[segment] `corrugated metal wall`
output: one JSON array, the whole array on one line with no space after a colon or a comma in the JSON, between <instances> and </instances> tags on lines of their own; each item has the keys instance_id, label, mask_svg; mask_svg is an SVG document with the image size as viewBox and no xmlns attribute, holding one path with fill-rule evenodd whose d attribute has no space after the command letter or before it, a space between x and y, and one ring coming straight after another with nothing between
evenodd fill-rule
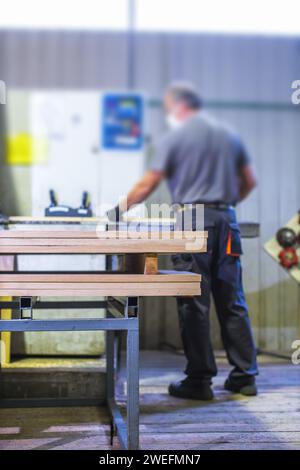
<instances>
[{"instance_id":1,"label":"corrugated metal wall","mask_svg":"<svg viewBox=\"0 0 300 470\"><path fill-rule=\"evenodd\" d=\"M245 283L257 340L260 347L276 350L289 350L293 340L299 337L300 297L299 287L262 251L262 244L300 208L300 179L299 130L300 118L299 109L290 105L291 85L292 81L300 78L300 39L286 38L216 36L212 35L156 34L145 33L136 36L134 47L133 75L135 88L146 91L150 98L159 98L165 86L172 79L187 79L195 82L217 116L231 123L240 131L253 158L260 182L259 187L239 209L240 218L261 222L261 239L244 242L244 261ZM126 88L128 76L128 44L126 33L44 32L0 31L0 79L5 80L8 87ZM177 324L174 320L175 305L161 300L154 300L147 303L147 310L142 321L142 346L154 348L165 341L180 346ZM148 109L148 131L153 139L163 130L163 116L158 106ZM166 196L165 189L161 188L153 197L158 200ZM217 335L214 343L218 345Z\"/></svg>"}]
</instances>

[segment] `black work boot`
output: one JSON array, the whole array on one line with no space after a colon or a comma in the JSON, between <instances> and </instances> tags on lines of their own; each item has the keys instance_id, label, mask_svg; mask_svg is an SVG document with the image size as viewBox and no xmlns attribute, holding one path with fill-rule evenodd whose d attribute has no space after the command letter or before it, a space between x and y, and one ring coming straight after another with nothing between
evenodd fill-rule
<instances>
[{"instance_id":1,"label":"black work boot","mask_svg":"<svg viewBox=\"0 0 300 470\"><path fill-rule=\"evenodd\" d=\"M210 385L210 381L204 381L191 379L188 377L183 380L178 382L174 382L170 384L168 390L170 395L179 398L189 399L204 400L206 401L214 399L214 395Z\"/></svg>"},{"instance_id":2,"label":"black work boot","mask_svg":"<svg viewBox=\"0 0 300 470\"><path fill-rule=\"evenodd\" d=\"M253 396L257 395L257 389L254 377L250 377L242 380L237 380L230 378L229 378L225 381L224 386L225 389L234 393L239 393L246 396Z\"/></svg>"}]
</instances>

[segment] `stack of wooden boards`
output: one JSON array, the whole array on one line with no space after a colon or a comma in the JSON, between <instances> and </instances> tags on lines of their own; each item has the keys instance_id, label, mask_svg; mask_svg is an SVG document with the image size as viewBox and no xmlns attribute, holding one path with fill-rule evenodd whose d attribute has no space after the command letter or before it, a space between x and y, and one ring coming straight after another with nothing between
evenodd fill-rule
<instances>
[{"instance_id":1,"label":"stack of wooden boards","mask_svg":"<svg viewBox=\"0 0 300 470\"><path fill-rule=\"evenodd\" d=\"M141 296L185 296L200 295L201 276L197 274L173 271L158 271L157 255L161 254L206 252L207 246L207 232L165 232L132 232L85 230L80 231L70 230L35 230L18 230L14 231L6 230L0 232L0 255L69 254L119 254L126 255L126 272L115 273L103 272L25 272L0 272L0 296Z\"/></svg>"}]
</instances>

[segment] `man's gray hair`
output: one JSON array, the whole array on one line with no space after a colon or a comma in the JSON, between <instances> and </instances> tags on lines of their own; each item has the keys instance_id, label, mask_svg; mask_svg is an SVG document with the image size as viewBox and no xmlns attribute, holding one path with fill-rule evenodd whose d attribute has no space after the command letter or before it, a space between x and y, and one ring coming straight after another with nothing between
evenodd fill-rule
<instances>
[{"instance_id":1,"label":"man's gray hair","mask_svg":"<svg viewBox=\"0 0 300 470\"><path fill-rule=\"evenodd\" d=\"M202 100L196 89L192 84L184 82L175 82L170 85L167 89L167 94L171 96L174 101L180 102L184 102L189 108L196 110L202 108Z\"/></svg>"}]
</instances>

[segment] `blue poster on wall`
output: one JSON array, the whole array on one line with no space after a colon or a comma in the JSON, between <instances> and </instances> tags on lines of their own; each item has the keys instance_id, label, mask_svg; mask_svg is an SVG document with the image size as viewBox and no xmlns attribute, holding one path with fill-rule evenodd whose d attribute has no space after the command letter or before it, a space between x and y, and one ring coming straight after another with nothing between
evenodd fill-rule
<instances>
[{"instance_id":1,"label":"blue poster on wall","mask_svg":"<svg viewBox=\"0 0 300 470\"><path fill-rule=\"evenodd\" d=\"M102 144L104 149L113 150L138 150L142 149L144 143L143 128L143 118L144 108L143 97L136 94L110 93L103 96L101 103L103 112Z\"/></svg>"}]
</instances>

